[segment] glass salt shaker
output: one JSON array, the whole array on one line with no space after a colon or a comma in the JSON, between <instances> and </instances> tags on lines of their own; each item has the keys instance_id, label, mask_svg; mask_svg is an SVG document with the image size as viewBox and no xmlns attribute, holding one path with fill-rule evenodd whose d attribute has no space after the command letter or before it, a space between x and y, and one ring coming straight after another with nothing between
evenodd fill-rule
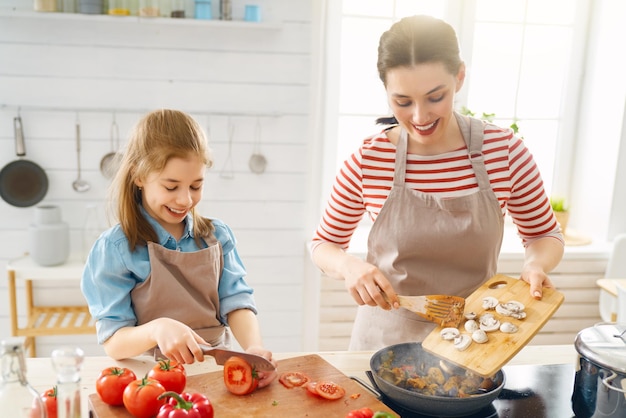
<instances>
[{"instance_id":1,"label":"glass salt shaker","mask_svg":"<svg viewBox=\"0 0 626 418\"><path fill-rule=\"evenodd\" d=\"M0 417L23 418L46 418L46 411L43 402L39 394L28 382L26 376L26 367L24 351L24 345L21 338L11 338L3 340L0 344L1 378L0 383Z\"/></svg>"},{"instance_id":2,"label":"glass salt shaker","mask_svg":"<svg viewBox=\"0 0 626 418\"><path fill-rule=\"evenodd\" d=\"M62 347L52 351L51 357L53 366L57 374L57 408L58 418L81 418L80 385L80 372L84 358L84 354L83 350L77 347Z\"/></svg>"}]
</instances>

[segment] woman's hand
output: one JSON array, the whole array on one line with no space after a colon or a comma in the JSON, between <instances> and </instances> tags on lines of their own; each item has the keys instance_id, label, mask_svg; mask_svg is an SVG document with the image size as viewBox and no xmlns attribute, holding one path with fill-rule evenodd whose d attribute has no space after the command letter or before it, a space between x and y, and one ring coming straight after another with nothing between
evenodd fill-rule
<instances>
[{"instance_id":1,"label":"woman's hand","mask_svg":"<svg viewBox=\"0 0 626 418\"><path fill-rule=\"evenodd\" d=\"M153 337L162 353L168 358L183 364L190 364L196 361L204 361L204 355L198 344L209 344L188 326L179 321L169 318L160 318L153 321Z\"/></svg>"},{"instance_id":2,"label":"woman's hand","mask_svg":"<svg viewBox=\"0 0 626 418\"><path fill-rule=\"evenodd\" d=\"M386 310L395 309L399 308L399 303L396 293L388 280L377 267L357 257L351 257L346 259L342 273L345 283L345 287L356 302L360 305L379 306Z\"/></svg>"},{"instance_id":3,"label":"woman's hand","mask_svg":"<svg viewBox=\"0 0 626 418\"><path fill-rule=\"evenodd\" d=\"M528 264L523 267L522 272L520 277L523 281L527 282L530 286L530 294L536 299L541 299L543 294L542 289L545 288L554 288L553 283L543 269L529 264Z\"/></svg>"},{"instance_id":4,"label":"woman's hand","mask_svg":"<svg viewBox=\"0 0 626 418\"><path fill-rule=\"evenodd\" d=\"M272 357L272 352L269 351L260 346L251 346L245 351L250 354L255 354L263 357L272 363L277 368L277 363ZM266 386L270 384L277 377L277 373L276 369L272 371L258 371L259 382L258 387L261 388Z\"/></svg>"}]
</instances>

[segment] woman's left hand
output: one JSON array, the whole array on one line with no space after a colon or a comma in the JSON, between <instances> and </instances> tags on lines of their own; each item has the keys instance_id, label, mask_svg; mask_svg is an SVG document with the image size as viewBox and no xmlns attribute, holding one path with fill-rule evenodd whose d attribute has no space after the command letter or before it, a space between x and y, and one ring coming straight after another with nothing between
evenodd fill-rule
<instances>
[{"instance_id":1,"label":"woman's left hand","mask_svg":"<svg viewBox=\"0 0 626 418\"><path fill-rule=\"evenodd\" d=\"M247 353L261 356L268 360L277 368L277 363L272 357L272 353L262 347L256 346L250 346L246 351ZM276 369L272 371L258 371L259 383L258 387L260 388L264 387L268 385L275 379L277 375Z\"/></svg>"},{"instance_id":2,"label":"woman's left hand","mask_svg":"<svg viewBox=\"0 0 626 418\"><path fill-rule=\"evenodd\" d=\"M542 269L538 268L534 268L531 266L524 266L523 270L521 274L521 279L526 282L530 285L530 294L536 299L541 299L543 294L542 289L545 288L555 288L552 282L546 273Z\"/></svg>"}]
</instances>

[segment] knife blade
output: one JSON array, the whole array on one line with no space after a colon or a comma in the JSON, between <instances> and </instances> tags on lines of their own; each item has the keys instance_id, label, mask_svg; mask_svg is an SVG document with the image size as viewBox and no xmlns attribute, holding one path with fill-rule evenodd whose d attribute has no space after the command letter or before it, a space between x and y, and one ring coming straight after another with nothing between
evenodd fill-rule
<instances>
[{"instance_id":1,"label":"knife blade","mask_svg":"<svg viewBox=\"0 0 626 418\"><path fill-rule=\"evenodd\" d=\"M276 368L270 361L259 355L252 354L228 349L220 346L213 347L205 344L200 344L203 354L213 356L217 365L223 365L231 356L237 356L245 360L254 368L258 371L274 371ZM155 361L167 359L157 346L154 350L154 357Z\"/></svg>"}]
</instances>

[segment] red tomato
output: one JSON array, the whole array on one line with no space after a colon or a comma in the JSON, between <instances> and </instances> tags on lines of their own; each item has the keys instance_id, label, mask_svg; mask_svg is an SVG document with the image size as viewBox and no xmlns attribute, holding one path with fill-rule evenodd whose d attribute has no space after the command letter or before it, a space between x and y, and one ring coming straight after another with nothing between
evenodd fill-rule
<instances>
[{"instance_id":1,"label":"red tomato","mask_svg":"<svg viewBox=\"0 0 626 418\"><path fill-rule=\"evenodd\" d=\"M351 411L346 415L346 418L372 418L374 415L374 411L367 407L365 407L360 409Z\"/></svg>"},{"instance_id":2,"label":"red tomato","mask_svg":"<svg viewBox=\"0 0 626 418\"><path fill-rule=\"evenodd\" d=\"M345 390L340 386L333 382L327 381L321 381L316 383L315 389L319 396L327 399L334 400L342 398L345 394Z\"/></svg>"},{"instance_id":3,"label":"red tomato","mask_svg":"<svg viewBox=\"0 0 626 418\"><path fill-rule=\"evenodd\" d=\"M124 390L128 384L137 379L135 374L131 369L112 366L103 370L102 370L96 381L96 390L102 401L110 405L123 405L123 394Z\"/></svg>"},{"instance_id":4,"label":"red tomato","mask_svg":"<svg viewBox=\"0 0 626 418\"><path fill-rule=\"evenodd\" d=\"M180 393L185 389L186 383L186 371L183 365L175 361L167 360L161 360L148 372L147 377L157 380L165 387L166 391L170 391Z\"/></svg>"},{"instance_id":5,"label":"red tomato","mask_svg":"<svg viewBox=\"0 0 626 418\"><path fill-rule=\"evenodd\" d=\"M287 388L299 387L307 383L310 379L305 373L297 372L285 372L280 375L279 379L280 383Z\"/></svg>"},{"instance_id":6,"label":"red tomato","mask_svg":"<svg viewBox=\"0 0 626 418\"><path fill-rule=\"evenodd\" d=\"M47 418L57 418L57 388L56 386L51 389L46 390L45 392L41 394L41 398L43 402L45 408L47 412Z\"/></svg>"},{"instance_id":7,"label":"red tomato","mask_svg":"<svg viewBox=\"0 0 626 418\"><path fill-rule=\"evenodd\" d=\"M224 382L228 390L235 395L245 395L251 393L257 388L259 379L256 371L248 362L241 358L236 356L232 356L224 363Z\"/></svg>"},{"instance_id":8,"label":"red tomato","mask_svg":"<svg viewBox=\"0 0 626 418\"><path fill-rule=\"evenodd\" d=\"M123 403L129 413L136 418L150 418L156 416L161 406L165 404L165 400L157 398L166 391L162 384L157 380L146 377L135 380L126 386L123 393Z\"/></svg>"}]
</instances>

